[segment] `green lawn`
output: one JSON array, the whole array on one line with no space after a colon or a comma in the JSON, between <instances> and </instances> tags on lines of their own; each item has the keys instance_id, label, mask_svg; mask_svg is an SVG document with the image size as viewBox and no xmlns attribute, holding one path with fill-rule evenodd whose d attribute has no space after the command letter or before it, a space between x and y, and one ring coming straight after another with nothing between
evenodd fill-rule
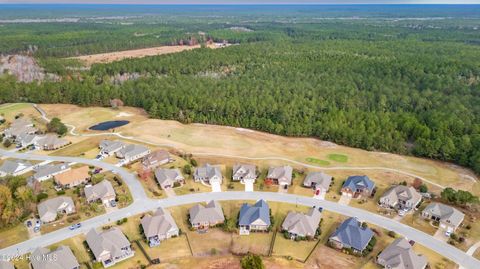
<instances>
[{"instance_id":1,"label":"green lawn","mask_svg":"<svg viewBox=\"0 0 480 269\"><path fill-rule=\"evenodd\" d=\"M345 163L348 162L348 156L341 154L328 154L327 157L330 160L337 162Z\"/></svg>"},{"instance_id":2,"label":"green lawn","mask_svg":"<svg viewBox=\"0 0 480 269\"><path fill-rule=\"evenodd\" d=\"M328 161L315 158L311 157L307 157L309 158L306 158L306 161L312 163L322 166L326 166L330 165L330 162Z\"/></svg>"}]
</instances>

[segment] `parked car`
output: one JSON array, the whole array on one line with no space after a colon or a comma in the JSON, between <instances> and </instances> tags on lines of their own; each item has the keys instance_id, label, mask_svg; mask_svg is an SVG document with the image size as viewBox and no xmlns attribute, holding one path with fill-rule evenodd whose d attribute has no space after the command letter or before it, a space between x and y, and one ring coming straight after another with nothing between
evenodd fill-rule
<instances>
[{"instance_id":1,"label":"parked car","mask_svg":"<svg viewBox=\"0 0 480 269\"><path fill-rule=\"evenodd\" d=\"M114 200L113 199L110 203L111 207L116 207L117 205L116 201Z\"/></svg>"},{"instance_id":2,"label":"parked car","mask_svg":"<svg viewBox=\"0 0 480 269\"><path fill-rule=\"evenodd\" d=\"M81 223L77 223L76 225L75 223L75 226L77 229L81 227L82 226Z\"/></svg>"},{"instance_id":3,"label":"parked car","mask_svg":"<svg viewBox=\"0 0 480 269\"><path fill-rule=\"evenodd\" d=\"M40 230L40 228L38 227L34 227L33 231L36 233L38 233Z\"/></svg>"},{"instance_id":4,"label":"parked car","mask_svg":"<svg viewBox=\"0 0 480 269\"><path fill-rule=\"evenodd\" d=\"M73 225L69 226L69 230L75 230L76 228L74 223Z\"/></svg>"},{"instance_id":5,"label":"parked car","mask_svg":"<svg viewBox=\"0 0 480 269\"><path fill-rule=\"evenodd\" d=\"M316 190L315 195L319 195L320 194L320 190Z\"/></svg>"},{"instance_id":6,"label":"parked car","mask_svg":"<svg viewBox=\"0 0 480 269\"><path fill-rule=\"evenodd\" d=\"M288 189L288 185L284 185L284 189L287 190Z\"/></svg>"},{"instance_id":7,"label":"parked car","mask_svg":"<svg viewBox=\"0 0 480 269\"><path fill-rule=\"evenodd\" d=\"M41 225L41 221L40 220L36 220L35 223L35 227L38 227L38 229Z\"/></svg>"},{"instance_id":8,"label":"parked car","mask_svg":"<svg viewBox=\"0 0 480 269\"><path fill-rule=\"evenodd\" d=\"M26 225L28 228L32 227L32 221L30 220L29 219L26 223Z\"/></svg>"},{"instance_id":9,"label":"parked car","mask_svg":"<svg viewBox=\"0 0 480 269\"><path fill-rule=\"evenodd\" d=\"M445 234L446 237L450 237L452 233L451 231L446 231Z\"/></svg>"}]
</instances>

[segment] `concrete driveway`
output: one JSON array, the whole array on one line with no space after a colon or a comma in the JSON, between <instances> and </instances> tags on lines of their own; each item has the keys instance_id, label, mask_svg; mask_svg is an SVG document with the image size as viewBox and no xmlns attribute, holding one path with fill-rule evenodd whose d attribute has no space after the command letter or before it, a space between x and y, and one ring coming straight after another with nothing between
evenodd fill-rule
<instances>
[{"instance_id":1,"label":"concrete driveway","mask_svg":"<svg viewBox=\"0 0 480 269\"><path fill-rule=\"evenodd\" d=\"M174 188L168 188L164 189L164 190L167 197L172 197L176 196L176 194L174 190L172 189Z\"/></svg>"},{"instance_id":2,"label":"concrete driveway","mask_svg":"<svg viewBox=\"0 0 480 269\"><path fill-rule=\"evenodd\" d=\"M345 195L341 195L340 200L337 202L341 205L348 205L350 202L352 198L352 197L347 196Z\"/></svg>"},{"instance_id":3,"label":"concrete driveway","mask_svg":"<svg viewBox=\"0 0 480 269\"><path fill-rule=\"evenodd\" d=\"M221 192L221 186L219 182L214 182L211 184L212 192Z\"/></svg>"},{"instance_id":4,"label":"concrete driveway","mask_svg":"<svg viewBox=\"0 0 480 269\"><path fill-rule=\"evenodd\" d=\"M254 182L250 180L246 180L244 186L245 184L245 191L248 192L253 192L254 190Z\"/></svg>"}]
</instances>

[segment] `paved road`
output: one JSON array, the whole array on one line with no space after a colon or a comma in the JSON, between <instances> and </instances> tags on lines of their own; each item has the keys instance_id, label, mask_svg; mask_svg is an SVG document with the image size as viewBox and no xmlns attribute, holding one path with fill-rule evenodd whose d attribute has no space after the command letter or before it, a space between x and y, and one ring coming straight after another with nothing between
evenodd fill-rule
<instances>
[{"instance_id":1,"label":"paved road","mask_svg":"<svg viewBox=\"0 0 480 269\"><path fill-rule=\"evenodd\" d=\"M11 158L15 158L28 160L47 161L71 162L82 163L99 167L106 171L111 171L116 174L120 176L128 186L134 200L143 200L147 198L147 196L141 184L134 175L123 168L108 163L93 159L88 159L76 157L53 156L47 155L40 155L28 153L23 153L11 152L0 149L0 156Z\"/></svg>"},{"instance_id":2,"label":"paved road","mask_svg":"<svg viewBox=\"0 0 480 269\"><path fill-rule=\"evenodd\" d=\"M399 234L417 242L448 258L466 269L475 269L480 268L480 261L452 246L440 241L425 233L393 220L361 209L339 204L334 202L296 195L270 192L232 192L200 193L173 197L157 200L151 199L147 197L141 185L134 175L121 168L114 165L95 160L72 157L49 156L10 152L0 149L0 156L33 160L40 160L61 161L83 163L100 167L106 170L110 170L122 177L125 183L129 186L134 202L129 206L114 212L95 217L82 222L82 228L71 232L65 228L40 236L0 250L0 258L7 258L31 252L34 247L47 246L88 231L89 230L123 218L153 210L158 207L167 207L190 204L214 199L219 201L236 200L253 200L264 199L268 201L274 201L301 205L322 207L326 210L348 216L353 216L388 230L393 230Z\"/></svg>"}]
</instances>

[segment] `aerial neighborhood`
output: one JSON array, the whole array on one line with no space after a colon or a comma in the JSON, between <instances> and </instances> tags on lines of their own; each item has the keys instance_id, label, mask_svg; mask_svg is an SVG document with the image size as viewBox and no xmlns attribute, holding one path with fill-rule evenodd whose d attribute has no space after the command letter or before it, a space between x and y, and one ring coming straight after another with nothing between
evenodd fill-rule
<instances>
[{"instance_id":1,"label":"aerial neighborhood","mask_svg":"<svg viewBox=\"0 0 480 269\"><path fill-rule=\"evenodd\" d=\"M352 205L375 214L381 214L394 221L429 231L442 241L451 245L462 244L458 238L463 237L473 224L468 213L461 207L439 196L435 199L425 189L427 185L394 180L386 184L378 174L349 173L345 176L326 169L307 169L287 164L266 165L260 162L229 162L225 164L219 159L203 159L188 154L127 139L99 138L87 155L82 152L64 161L42 158L21 158L22 154L67 152L76 146L63 137L53 133L44 134L23 116L12 122L3 132L4 139L11 139L16 142L10 151L20 158L8 157L2 159L0 165L0 178L24 177L26 184L20 191L36 197L31 203L35 209L20 226L25 226L30 238L39 238L45 233L53 233L65 230L86 241L82 247L67 243L53 246L39 245L31 250L32 259L29 263L31 268L83 268L84 263L106 268L117 268L132 263L144 264L137 258L145 255L151 264L161 263L167 249L184 241L190 244L212 244L219 241L240 253L249 253L252 248L239 247L233 240L262 244L262 238L268 238L269 251L264 256L285 255L299 261L307 252L297 253L311 243L311 251L320 248L332 255L345 255L348 260L370 263L379 268L396 268L423 269L434 264L428 255L418 254L419 249L414 239L404 237L401 232L381 230L376 223L366 223L361 215L343 216L323 208L323 200L335 201L345 207ZM202 197L180 205L168 202L156 202L182 195L191 195ZM260 197L232 201L242 190L246 193L262 193ZM133 202L139 204L133 214L114 215ZM296 197L289 200L290 205L276 201L283 195ZM90 219L97 216L104 219L101 225L93 225ZM0 269L12 267L12 261L0 261ZM216 246L199 253L213 253L219 251ZM52 255L60 258L55 260L37 258ZM86 261L79 253L88 253ZM214 196L223 193L228 196ZM187 253L196 251L195 247Z\"/></svg>"}]
</instances>

